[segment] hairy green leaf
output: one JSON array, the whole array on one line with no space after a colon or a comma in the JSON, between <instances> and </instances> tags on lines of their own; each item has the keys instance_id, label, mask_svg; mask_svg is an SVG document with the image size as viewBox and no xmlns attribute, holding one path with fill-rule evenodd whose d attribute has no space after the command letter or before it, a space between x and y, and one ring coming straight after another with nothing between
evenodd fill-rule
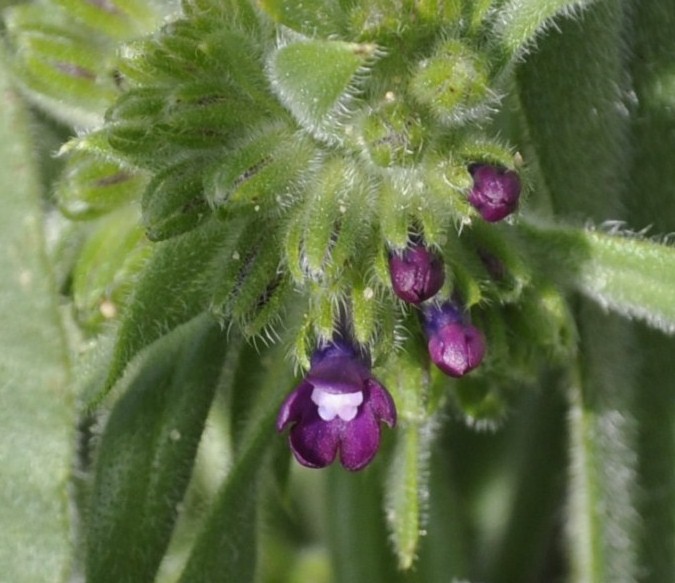
<instances>
[{"instance_id":1,"label":"hairy green leaf","mask_svg":"<svg viewBox=\"0 0 675 583\"><path fill-rule=\"evenodd\" d=\"M211 299L212 280L218 274L214 271L214 262L228 245L230 227L216 221L212 221L186 234L157 245L153 254L140 276L120 327L107 381L102 391L107 392L119 378L130 361L138 352L177 326L184 323L208 309ZM226 252L220 260L227 261L229 257Z\"/></svg>"},{"instance_id":2,"label":"hairy green leaf","mask_svg":"<svg viewBox=\"0 0 675 583\"><path fill-rule=\"evenodd\" d=\"M257 393L249 410L249 420L241 434L240 445L232 465L202 529L198 536L180 580L185 583L210 582L217 580L251 583L255 580L257 545L258 478L270 440L276 438L274 431L274 421L285 389L290 388L292 381L291 369L285 362L283 347L277 345L263 354L257 365L260 369L259 381L256 385ZM249 391L251 386L233 386L234 391Z\"/></svg>"},{"instance_id":3,"label":"hairy green leaf","mask_svg":"<svg viewBox=\"0 0 675 583\"><path fill-rule=\"evenodd\" d=\"M675 283L675 248L630 235L610 234L599 231L567 228L543 228L523 225L520 233L528 243L528 248L539 263L540 268L555 281L579 291L605 307L625 316L643 320L652 326L670 332L675 331L675 306L672 300Z\"/></svg>"},{"instance_id":4,"label":"hairy green leaf","mask_svg":"<svg viewBox=\"0 0 675 583\"><path fill-rule=\"evenodd\" d=\"M195 455L221 370L226 346L226 334L207 316L202 316L156 343L130 382L128 389L113 409L101 439L97 457L95 479L89 510L86 566L88 579L98 582L141 581L152 580L166 549L184 492L190 478Z\"/></svg>"},{"instance_id":5,"label":"hairy green leaf","mask_svg":"<svg viewBox=\"0 0 675 583\"><path fill-rule=\"evenodd\" d=\"M73 533L68 498L68 492L73 453L74 398L69 388L69 363L53 277L46 259L42 205L33 153L35 147L29 139L29 118L18 94L8 82L5 56L2 50L0 57L0 162L2 209L0 216L0 273L0 318L0 465L2 476L0 490L0 560L3 578L14 583L62 583L70 579Z\"/></svg>"}]
</instances>

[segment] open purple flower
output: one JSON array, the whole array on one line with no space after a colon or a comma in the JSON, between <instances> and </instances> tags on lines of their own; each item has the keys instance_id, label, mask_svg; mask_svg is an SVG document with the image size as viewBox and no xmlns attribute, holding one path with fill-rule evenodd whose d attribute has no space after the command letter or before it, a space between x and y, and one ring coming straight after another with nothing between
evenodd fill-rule
<instances>
[{"instance_id":1,"label":"open purple flower","mask_svg":"<svg viewBox=\"0 0 675 583\"><path fill-rule=\"evenodd\" d=\"M468 168L475 182L468 196L469 202L481 215L487 222L495 222L504 218L516 210L521 192L521 182L518 174L514 171L499 166L483 164L474 164Z\"/></svg>"},{"instance_id":2,"label":"open purple flower","mask_svg":"<svg viewBox=\"0 0 675 583\"><path fill-rule=\"evenodd\" d=\"M439 306L434 305L426 306L423 310L423 321L428 340L428 349L431 360L442 371L452 377L462 377L480 364L485 354L485 340L482 333L476 327L466 322L458 306L452 302L446 302Z\"/></svg>"},{"instance_id":3,"label":"open purple flower","mask_svg":"<svg viewBox=\"0 0 675 583\"><path fill-rule=\"evenodd\" d=\"M369 364L358 355L355 349L345 343L336 341L316 351L312 358L310 370L302 381L286 399L282 405L277 420L277 430L282 431L290 425L289 443L296 459L306 467L319 468L332 464L339 450L341 464L346 468L353 471L363 469L374 457L380 444L380 421L393 428L396 422L396 409L390 394L371 374Z\"/></svg>"},{"instance_id":4,"label":"open purple flower","mask_svg":"<svg viewBox=\"0 0 675 583\"><path fill-rule=\"evenodd\" d=\"M389 261L390 275L393 289L397 296L406 302L417 304L434 296L443 285L445 276L443 264L440 258L421 244L416 244L404 250L401 254L391 254Z\"/></svg>"}]
</instances>

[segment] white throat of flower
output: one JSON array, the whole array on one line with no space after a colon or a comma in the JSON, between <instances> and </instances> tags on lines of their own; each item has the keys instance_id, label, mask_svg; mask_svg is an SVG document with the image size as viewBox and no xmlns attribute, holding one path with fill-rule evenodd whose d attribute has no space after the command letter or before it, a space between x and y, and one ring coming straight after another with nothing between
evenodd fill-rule
<instances>
[{"instance_id":1,"label":"white throat of flower","mask_svg":"<svg viewBox=\"0 0 675 583\"><path fill-rule=\"evenodd\" d=\"M311 399L318 407L318 413L322 420L327 421L333 420L336 416L345 421L350 421L354 419L358 411L358 406L362 404L363 400L363 394L361 391L350 393L338 394L330 393L318 388L314 388L311 395Z\"/></svg>"}]
</instances>

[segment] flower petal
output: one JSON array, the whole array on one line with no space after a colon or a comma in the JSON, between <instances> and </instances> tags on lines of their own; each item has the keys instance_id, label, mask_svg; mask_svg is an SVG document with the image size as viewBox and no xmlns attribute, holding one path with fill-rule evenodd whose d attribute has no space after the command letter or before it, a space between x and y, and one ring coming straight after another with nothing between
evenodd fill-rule
<instances>
[{"instance_id":1,"label":"flower petal","mask_svg":"<svg viewBox=\"0 0 675 583\"><path fill-rule=\"evenodd\" d=\"M283 403L278 414L276 424L277 431L281 432L290 423L297 423L304 417L311 412L313 405L311 398L312 385L303 380L287 397Z\"/></svg>"},{"instance_id":2,"label":"flower petal","mask_svg":"<svg viewBox=\"0 0 675 583\"><path fill-rule=\"evenodd\" d=\"M395 427L397 415L395 404L390 394L384 386L379 383L376 379L371 378L366 381L365 406L371 411L377 421L382 421L390 427Z\"/></svg>"},{"instance_id":3,"label":"flower petal","mask_svg":"<svg viewBox=\"0 0 675 583\"><path fill-rule=\"evenodd\" d=\"M340 440L340 428L343 423L339 418L329 422L324 421L319 417L315 407L311 417L306 417L291 430L289 440L293 452L299 463L308 467L317 468L325 467L334 461Z\"/></svg>"},{"instance_id":4,"label":"flower petal","mask_svg":"<svg viewBox=\"0 0 675 583\"><path fill-rule=\"evenodd\" d=\"M348 356L339 355L337 356L327 356L312 366L306 377L306 381L325 392L336 394L345 393L353 393L361 390L364 377L368 375L368 369L362 364L353 358Z\"/></svg>"},{"instance_id":5,"label":"flower petal","mask_svg":"<svg viewBox=\"0 0 675 583\"><path fill-rule=\"evenodd\" d=\"M360 470L368 464L374 457L379 447L380 439L380 430L379 425L371 410L364 406L355 419L349 422L343 422L340 445L340 461L345 468L352 471Z\"/></svg>"}]
</instances>

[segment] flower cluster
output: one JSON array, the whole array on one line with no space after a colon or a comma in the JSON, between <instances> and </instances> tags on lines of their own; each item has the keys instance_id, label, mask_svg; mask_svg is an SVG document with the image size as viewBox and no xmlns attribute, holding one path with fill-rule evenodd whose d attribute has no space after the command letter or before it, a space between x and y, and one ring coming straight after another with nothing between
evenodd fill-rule
<instances>
[{"instance_id":1,"label":"flower cluster","mask_svg":"<svg viewBox=\"0 0 675 583\"><path fill-rule=\"evenodd\" d=\"M352 471L363 469L374 457L380 444L380 422L392 427L396 424L396 409L391 395L371 374L369 359L365 357L348 341L342 339L333 341L314 351L309 372L283 403L277 419L277 428L280 432L290 427L289 441L292 451L299 463L310 468L322 468L332 463L338 455L343 466ZM389 267L392 289L401 300L419 307L430 359L442 372L452 377L461 377L477 367L483 360L486 349L483 333L471 324L461 303L452 300L428 301L435 297L444 285L445 273L442 258L416 239L402 252L389 254ZM499 167L481 164L468 168L475 180L468 199L486 221L494 222L515 211L520 193L520 179L516 173Z\"/></svg>"}]
</instances>

